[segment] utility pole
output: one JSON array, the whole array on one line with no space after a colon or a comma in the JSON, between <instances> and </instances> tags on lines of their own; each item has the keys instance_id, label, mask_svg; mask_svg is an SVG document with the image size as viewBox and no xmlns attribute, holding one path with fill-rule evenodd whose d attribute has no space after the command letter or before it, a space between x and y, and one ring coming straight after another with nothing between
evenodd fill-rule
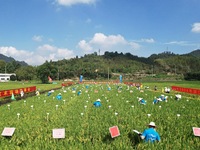
<instances>
[{"instance_id":1,"label":"utility pole","mask_svg":"<svg viewBox=\"0 0 200 150\"><path fill-rule=\"evenodd\" d=\"M60 80L59 77L60 79L59 68L58 70L58 80Z\"/></svg>"},{"instance_id":2,"label":"utility pole","mask_svg":"<svg viewBox=\"0 0 200 150\"><path fill-rule=\"evenodd\" d=\"M99 50L99 57L100 55L100 48Z\"/></svg>"},{"instance_id":3,"label":"utility pole","mask_svg":"<svg viewBox=\"0 0 200 150\"><path fill-rule=\"evenodd\" d=\"M176 74L176 64L175 66L175 76Z\"/></svg>"},{"instance_id":4,"label":"utility pole","mask_svg":"<svg viewBox=\"0 0 200 150\"><path fill-rule=\"evenodd\" d=\"M6 65L8 64L5 64L5 75L7 71L6 68L7 70Z\"/></svg>"},{"instance_id":5,"label":"utility pole","mask_svg":"<svg viewBox=\"0 0 200 150\"><path fill-rule=\"evenodd\" d=\"M108 81L109 79L109 66L108 68Z\"/></svg>"}]
</instances>

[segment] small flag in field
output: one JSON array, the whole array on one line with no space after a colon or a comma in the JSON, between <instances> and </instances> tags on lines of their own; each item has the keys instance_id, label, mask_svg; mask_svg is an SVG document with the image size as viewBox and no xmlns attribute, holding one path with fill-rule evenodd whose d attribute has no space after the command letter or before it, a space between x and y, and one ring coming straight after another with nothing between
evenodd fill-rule
<instances>
[{"instance_id":1,"label":"small flag in field","mask_svg":"<svg viewBox=\"0 0 200 150\"><path fill-rule=\"evenodd\" d=\"M52 82L52 79L49 75L48 78L49 82Z\"/></svg>"},{"instance_id":2,"label":"small flag in field","mask_svg":"<svg viewBox=\"0 0 200 150\"><path fill-rule=\"evenodd\" d=\"M12 92L11 100L16 100L13 93Z\"/></svg>"},{"instance_id":3,"label":"small flag in field","mask_svg":"<svg viewBox=\"0 0 200 150\"><path fill-rule=\"evenodd\" d=\"M15 128L5 127L1 135L4 136L12 136L15 130Z\"/></svg>"},{"instance_id":4,"label":"small flag in field","mask_svg":"<svg viewBox=\"0 0 200 150\"><path fill-rule=\"evenodd\" d=\"M196 136L200 136L200 128L194 127L193 128L193 134Z\"/></svg>"},{"instance_id":5,"label":"small flag in field","mask_svg":"<svg viewBox=\"0 0 200 150\"><path fill-rule=\"evenodd\" d=\"M119 136L120 134L118 127L119 126L112 126L114 127L110 127L109 130L112 138Z\"/></svg>"},{"instance_id":6,"label":"small flag in field","mask_svg":"<svg viewBox=\"0 0 200 150\"><path fill-rule=\"evenodd\" d=\"M65 129L63 128L59 129L53 129L53 138L65 138Z\"/></svg>"}]
</instances>

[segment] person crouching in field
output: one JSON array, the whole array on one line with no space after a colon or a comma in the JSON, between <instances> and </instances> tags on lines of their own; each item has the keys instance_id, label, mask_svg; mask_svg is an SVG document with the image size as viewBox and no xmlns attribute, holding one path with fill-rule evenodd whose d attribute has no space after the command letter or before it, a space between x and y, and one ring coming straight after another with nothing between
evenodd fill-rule
<instances>
[{"instance_id":1,"label":"person crouching in field","mask_svg":"<svg viewBox=\"0 0 200 150\"><path fill-rule=\"evenodd\" d=\"M138 100L140 103L141 104L146 105L146 101L142 98L138 98Z\"/></svg>"},{"instance_id":2,"label":"person crouching in field","mask_svg":"<svg viewBox=\"0 0 200 150\"><path fill-rule=\"evenodd\" d=\"M157 91L157 86L154 86L154 91Z\"/></svg>"},{"instance_id":3,"label":"person crouching in field","mask_svg":"<svg viewBox=\"0 0 200 150\"><path fill-rule=\"evenodd\" d=\"M62 96L60 92L56 97L57 100L62 100Z\"/></svg>"},{"instance_id":4,"label":"person crouching in field","mask_svg":"<svg viewBox=\"0 0 200 150\"><path fill-rule=\"evenodd\" d=\"M24 96L24 92L21 88L20 93L21 98L25 97Z\"/></svg>"},{"instance_id":5,"label":"person crouching in field","mask_svg":"<svg viewBox=\"0 0 200 150\"><path fill-rule=\"evenodd\" d=\"M101 105L101 101L102 100L98 99L92 104L96 107L100 107L102 104Z\"/></svg>"},{"instance_id":6,"label":"person crouching in field","mask_svg":"<svg viewBox=\"0 0 200 150\"><path fill-rule=\"evenodd\" d=\"M39 90L37 90L35 94L37 95L35 96L39 96L40 94Z\"/></svg>"},{"instance_id":7,"label":"person crouching in field","mask_svg":"<svg viewBox=\"0 0 200 150\"><path fill-rule=\"evenodd\" d=\"M153 104L156 104L162 101L161 98L158 98L154 97Z\"/></svg>"},{"instance_id":8,"label":"person crouching in field","mask_svg":"<svg viewBox=\"0 0 200 150\"><path fill-rule=\"evenodd\" d=\"M161 139L159 134L156 130L156 128L155 130L156 126L154 122L150 122L148 125L149 128L144 130L144 132L140 134L141 139L145 141L145 142L149 142L154 143L156 141L160 141Z\"/></svg>"},{"instance_id":9,"label":"person crouching in field","mask_svg":"<svg viewBox=\"0 0 200 150\"><path fill-rule=\"evenodd\" d=\"M178 100L180 100L182 96L180 94L176 94L178 95L175 95L175 99Z\"/></svg>"}]
</instances>

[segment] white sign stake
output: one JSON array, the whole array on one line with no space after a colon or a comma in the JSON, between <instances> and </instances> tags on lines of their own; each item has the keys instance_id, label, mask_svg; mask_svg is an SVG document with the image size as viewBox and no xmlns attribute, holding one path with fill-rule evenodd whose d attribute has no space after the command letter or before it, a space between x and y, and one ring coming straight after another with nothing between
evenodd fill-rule
<instances>
[{"instance_id":1,"label":"white sign stake","mask_svg":"<svg viewBox=\"0 0 200 150\"><path fill-rule=\"evenodd\" d=\"M47 113L47 122L49 119L49 113Z\"/></svg>"},{"instance_id":2,"label":"white sign stake","mask_svg":"<svg viewBox=\"0 0 200 150\"><path fill-rule=\"evenodd\" d=\"M151 114L147 114L149 118L151 115Z\"/></svg>"},{"instance_id":3,"label":"white sign stake","mask_svg":"<svg viewBox=\"0 0 200 150\"><path fill-rule=\"evenodd\" d=\"M8 110L10 110L10 105L8 103L7 108L8 106Z\"/></svg>"},{"instance_id":4,"label":"white sign stake","mask_svg":"<svg viewBox=\"0 0 200 150\"><path fill-rule=\"evenodd\" d=\"M20 113L17 113L18 118L19 120Z\"/></svg>"}]
</instances>

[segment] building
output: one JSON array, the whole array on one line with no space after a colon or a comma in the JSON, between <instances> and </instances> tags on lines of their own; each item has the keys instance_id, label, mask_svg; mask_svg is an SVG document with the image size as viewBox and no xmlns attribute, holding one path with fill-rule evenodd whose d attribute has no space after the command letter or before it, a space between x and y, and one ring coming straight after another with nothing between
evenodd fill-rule
<instances>
[{"instance_id":1,"label":"building","mask_svg":"<svg viewBox=\"0 0 200 150\"><path fill-rule=\"evenodd\" d=\"M0 73L0 82L6 82L10 80L10 76L12 75L16 76L16 74L12 73L11 74L5 73Z\"/></svg>"}]
</instances>

